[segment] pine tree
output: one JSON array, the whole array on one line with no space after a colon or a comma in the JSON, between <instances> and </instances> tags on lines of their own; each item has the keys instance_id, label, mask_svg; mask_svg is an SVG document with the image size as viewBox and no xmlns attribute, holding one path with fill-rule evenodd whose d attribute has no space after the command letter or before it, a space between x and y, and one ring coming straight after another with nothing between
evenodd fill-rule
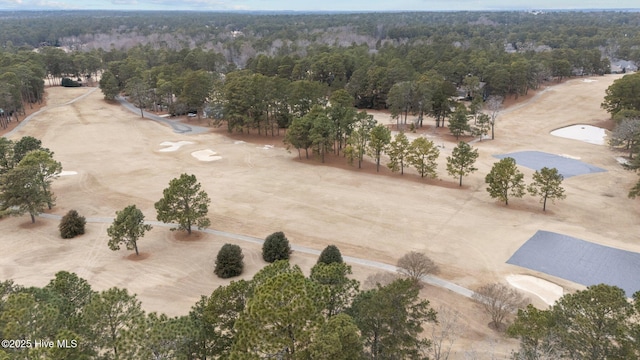
<instances>
[{"instance_id":1,"label":"pine tree","mask_svg":"<svg viewBox=\"0 0 640 360\"><path fill-rule=\"evenodd\" d=\"M563 199L567 198L561 185L564 178L558 171L558 169L544 167L533 174L533 181L528 188L529 193L533 196L540 196L540 200L543 204L543 211L546 211L546 207L547 199L551 199L554 203L556 199Z\"/></svg>"},{"instance_id":2,"label":"pine tree","mask_svg":"<svg viewBox=\"0 0 640 360\"><path fill-rule=\"evenodd\" d=\"M525 176L517 168L515 159L507 156L494 164L489 174L486 174L485 181L488 185L487 190L492 198L496 198L504 202L507 206L509 197L523 197L525 188L523 177Z\"/></svg>"},{"instance_id":3,"label":"pine tree","mask_svg":"<svg viewBox=\"0 0 640 360\"><path fill-rule=\"evenodd\" d=\"M451 157L447 157L447 170L449 174L454 177L459 177L459 186L462 186L462 177L478 169L473 166L479 155L477 149L473 149L468 143L462 141L453 149Z\"/></svg>"},{"instance_id":4,"label":"pine tree","mask_svg":"<svg viewBox=\"0 0 640 360\"><path fill-rule=\"evenodd\" d=\"M331 264L332 263L342 263L343 259L340 251L337 246L333 245L328 245L321 253L318 259L317 263Z\"/></svg>"},{"instance_id":5,"label":"pine tree","mask_svg":"<svg viewBox=\"0 0 640 360\"><path fill-rule=\"evenodd\" d=\"M404 172L404 168L406 165L406 160L409 153L410 144L407 136L403 133L398 133L395 137L393 141L391 141L387 150L387 154L391 160L387 165L392 172L400 171L402 175Z\"/></svg>"},{"instance_id":6,"label":"pine tree","mask_svg":"<svg viewBox=\"0 0 640 360\"><path fill-rule=\"evenodd\" d=\"M379 124L372 128L369 134L369 140L367 144L368 150L368 154L373 157L376 161L376 171L379 171L380 161L381 155L386 149L391 139L391 134L389 129L385 125Z\"/></svg>"},{"instance_id":7,"label":"pine tree","mask_svg":"<svg viewBox=\"0 0 640 360\"><path fill-rule=\"evenodd\" d=\"M407 162L415 168L422 177L428 176L434 179L437 175L436 171L437 167L436 161L439 155L439 151L432 141L422 137L419 137L412 141L407 158Z\"/></svg>"},{"instance_id":8,"label":"pine tree","mask_svg":"<svg viewBox=\"0 0 640 360\"><path fill-rule=\"evenodd\" d=\"M199 229L210 227L210 221L207 217L210 200L206 192L201 189L201 184L197 182L195 175L189 175L185 173L178 178L172 179L169 183L169 187L163 190L163 198L154 204L157 211L157 220L165 223L174 221L178 221L178 226L170 230L186 230L190 236L193 224Z\"/></svg>"},{"instance_id":9,"label":"pine tree","mask_svg":"<svg viewBox=\"0 0 640 360\"><path fill-rule=\"evenodd\" d=\"M456 140L462 135L466 132L471 130L470 126L468 123L468 116L466 108L461 104L452 115L449 120L449 129L452 134L456 137Z\"/></svg>"},{"instance_id":10,"label":"pine tree","mask_svg":"<svg viewBox=\"0 0 640 360\"><path fill-rule=\"evenodd\" d=\"M115 251L120 249L120 243L124 244L128 250L135 250L137 256L139 254L137 241L144 236L145 232L151 230L152 226L148 224L144 224L144 214L134 205L129 205L121 211L116 211L116 217L111 226L107 229L107 233L110 238L108 245L110 249Z\"/></svg>"},{"instance_id":11,"label":"pine tree","mask_svg":"<svg viewBox=\"0 0 640 360\"><path fill-rule=\"evenodd\" d=\"M39 169L34 166L18 166L5 173L0 179L0 203L4 212L12 215L17 216L29 213L32 223L35 223L35 217L42 212L51 200L44 192L38 178Z\"/></svg>"}]
</instances>

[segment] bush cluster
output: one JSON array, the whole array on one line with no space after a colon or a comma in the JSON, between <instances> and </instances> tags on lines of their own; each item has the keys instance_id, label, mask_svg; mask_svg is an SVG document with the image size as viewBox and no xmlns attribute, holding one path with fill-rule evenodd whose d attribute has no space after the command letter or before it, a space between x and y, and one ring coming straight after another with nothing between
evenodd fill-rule
<instances>
[{"instance_id":1,"label":"bush cluster","mask_svg":"<svg viewBox=\"0 0 640 360\"><path fill-rule=\"evenodd\" d=\"M263 245L262 254L264 260L270 263L274 262L278 260L288 260L291 253L290 245L288 240L283 232L275 232L267 237Z\"/></svg>"},{"instance_id":2,"label":"bush cluster","mask_svg":"<svg viewBox=\"0 0 640 360\"><path fill-rule=\"evenodd\" d=\"M244 257L240 246L232 244L224 244L217 254L216 263L214 274L221 278L228 278L238 276L242 273L244 265L243 259Z\"/></svg>"},{"instance_id":3,"label":"bush cluster","mask_svg":"<svg viewBox=\"0 0 640 360\"><path fill-rule=\"evenodd\" d=\"M59 225L59 229L61 237L65 239L73 238L77 236L85 233L85 229L86 221L85 217L79 215L77 211L72 209L64 216L62 218Z\"/></svg>"}]
</instances>

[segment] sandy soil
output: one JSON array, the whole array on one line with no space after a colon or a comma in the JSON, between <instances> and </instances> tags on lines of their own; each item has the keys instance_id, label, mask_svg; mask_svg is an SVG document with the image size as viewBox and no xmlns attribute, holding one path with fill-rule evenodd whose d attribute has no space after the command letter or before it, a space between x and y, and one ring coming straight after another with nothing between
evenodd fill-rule
<instances>
[{"instance_id":1,"label":"sandy soil","mask_svg":"<svg viewBox=\"0 0 640 360\"><path fill-rule=\"evenodd\" d=\"M464 179L462 189L446 173L446 158L455 144L455 139L425 120L426 127L418 135L437 136L441 150L438 180L423 180L411 169L402 176L382 169L379 175L369 161L361 171L346 165L343 158L329 157L325 166L315 159L300 159L271 136L225 136L222 129L199 135L182 135L103 100L99 90L75 103L58 107L88 89L49 88L47 108L11 137L34 136L42 140L67 171L77 171L77 175L60 177L52 185L58 199L52 213L62 215L72 208L87 217L110 217L129 204L136 204L151 221L155 219L154 205L169 181L183 173L194 173L212 200L210 211L212 228L263 238L274 231L283 231L293 243L321 249L330 244L338 245L344 255L363 257L392 264L408 250L424 251L440 265L443 278L472 289L490 281L504 281L509 274L537 276L571 291L582 287L565 280L504 263L538 229L548 230L640 253L638 212L640 205L625 196L638 176L622 169L615 157L622 155L605 147L552 136L550 131L572 124L600 125L608 123L608 114L599 108L606 88L619 76L593 77L588 83L579 78L543 90L504 110L497 120L495 140L475 143L481 154L477 164L479 171ZM243 247L247 267L243 277L249 278L263 266L258 246L198 232L190 238L157 226L138 243L144 259L132 262L128 251L111 252L107 247L106 224L89 224L86 235L72 240L59 239L56 221L40 218L33 226L27 217L0 219L4 251L0 258L0 279L11 278L24 285L44 286L58 270L74 271L88 280L97 291L118 285L138 294L146 309L174 315L185 314L196 299L225 283L212 274L216 252L225 243L237 243ZM496 160L490 155L525 150L537 150L574 157L609 171L565 179L567 199L549 207L546 213L535 198L513 199L508 207L491 199L485 191L484 177ZM461 310L466 333L456 344L461 354L468 349L507 355L516 343L502 338L486 328L488 321L469 300L445 290L428 287L422 292L436 305L447 304ZM307 271L315 262L315 257L294 253L292 260ZM200 162L192 153L215 148L218 161ZM354 266L354 276L362 280L373 270ZM183 144L174 151L161 151L167 142ZM533 304L543 307L548 305L534 295ZM528 183L533 171L521 167Z\"/></svg>"},{"instance_id":2,"label":"sandy soil","mask_svg":"<svg viewBox=\"0 0 640 360\"><path fill-rule=\"evenodd\" d=\"M538 297L548 305L552 305L565 294L562 287L558 285L537 277L526 275L510 275L506 277L507 282L514 287L523 291L524 292Z\"/></svg>"}]
</instances>

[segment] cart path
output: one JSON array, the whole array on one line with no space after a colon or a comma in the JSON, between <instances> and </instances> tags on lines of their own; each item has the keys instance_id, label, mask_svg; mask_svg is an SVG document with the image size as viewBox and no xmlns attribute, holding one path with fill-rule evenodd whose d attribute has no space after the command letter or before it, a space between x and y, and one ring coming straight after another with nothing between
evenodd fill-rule
<instances>
[{"instance_id":1,"label":"cart path","mask_svg":"<svg viewBox=\"0 0 640 360\"><path fill-rule=\"evenodd\" d=\"M210 131L207 128L185 124L163 118L154 114L143 112L144 116L154 121L169 125L176 133L191 134L197 134ZM428 284L444 288L466 297L471 298L475 292L471 290L435 276L428 275L423 277L421 280ZM7 138L27 124L31 118L50 109L69 105L86 97L100 88L94 87L86 93L65 103L52 106L46 106L22 120L18 126L4 135ZM396 273L398 269L396 266L372 260L348 256L343 256L345 262ZM263 244L264 240L259 238L217 230L209 229L203 229L202 232L214 235L261 245ZM321 251L308 247L292 244L291 246L294 251L314 255L320 255ZM87 217L86 221L92 223L112 223L115 218L107 217ZM136 114L140 113L138 108L121 97L117 97L118 102L123 106ZM59 220L63 217L59 215L42 213L37 216L47 219ZM145 223L155 226L162 227L172 227L176 225L153 221L145 221Z\"/></svg>"},{"instance_id":2,"label":"cart path","mask_svg":"<svg viewBox=\"0 0 640 360\"><path fill-rule=\"evenodd\" d=\"M429 275L423 277L422 281L428 284L447 289L457 294L470 298L475 293L471 290L435 276ZM344 262L354 264L395 273L399 270L396 266L372 260L362 258L347 256L343 256ZM202 229L201 232L231 239L262 245L265 240L255 237L218 230L210 229ZM291 246L292 250L307 254L316 255L320 255L321 251L313 248L292 244ZM87 217L86 221L90 223L112 223L115 218L105 217ZM172 227L177 225L154 221L145 221L146 224L161 227ZM59 220L63 217L59 215L42 213L37 216L48 219Z\"/></svg>"},{"instance_id":3,"label":"cart path","mask_svg":"<svg viewBox=\"0 0 640 360\"><path fill-rule=\"evenodd\" d=\"M209 129L205 127L190 125L176 121L161 117L157 115L143 111L143 117L160 123L168 125L172 128L175 133L186 134L197 134L204 133L209 131ZM126 100L126 99L121 96L117 96L116 99L122 106L131 111L139 115L140 115L140 109Z\"/></svg>"}]
</instances>

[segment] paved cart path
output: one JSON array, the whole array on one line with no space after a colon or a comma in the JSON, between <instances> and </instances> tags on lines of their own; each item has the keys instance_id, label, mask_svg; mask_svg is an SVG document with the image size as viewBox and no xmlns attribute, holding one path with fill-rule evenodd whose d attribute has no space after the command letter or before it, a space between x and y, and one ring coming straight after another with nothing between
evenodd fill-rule
<instances>
[{"instance_id":1,"label":"paved cart path","mask_svg":"<svg viewBox=\"0 0 640 360\"><path fill-rule=\"evenodd\" d=\"M208 128L199 126L191 125L161 117L157 115L143 111L143 117L164 124L168 125L172 128L174 132L182 134L197 134L207 132L210 130ZM139 115L140 115L140 109L135 106L119 95L116 99L122 106L131 111Z\"/></svg>"},{"instance_id":2,"label":"paved cart path","mask_svg":"<svg viewBox=\"0 0 640 360\"><path fill-rule=\"evenodd\" d=\"M471 298L475 292L471 290L440 278L429 275L423 277L421 280L428 284L444 288L466 297ZM357 257L343 256L345 262L396 273L398 269L396 266L380 262ZM262 245L264 241L263 239L240 234L232 233L224 231L211 229L203 229L198 231L205 233L228 238L252 243ZM320 255L321 251L308 247L291 244L292 250L307 254L316 255ZM112 223L115 218L105 217L87 217L86 221L90 223ZM162 227L172 227L177 225L153 221L145 221L145 223L155 226ZM39 217L56 220L61 220L62 215L48 214L42 213Z\"/></svg>"}]
</instances>

